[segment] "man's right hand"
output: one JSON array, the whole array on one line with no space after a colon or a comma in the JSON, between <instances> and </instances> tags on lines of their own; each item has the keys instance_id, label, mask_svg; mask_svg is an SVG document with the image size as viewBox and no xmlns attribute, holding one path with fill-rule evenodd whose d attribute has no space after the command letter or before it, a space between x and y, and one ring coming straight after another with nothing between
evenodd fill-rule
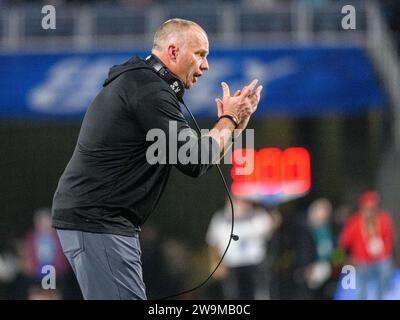
<instances>
[{"instance_id":1,"label":"man's right hand","mask_svg":"<svg viewBox=\"0 0 400 320\"><path fill-rule=\"evenodd\" d=\"M262 86L260 86L253 92L258 80L253 80L250 84L237 91L234 96L230 96L229 86L225 82L221 83L223 92L223 96L222 100L218 98L216 100L218 111L218 118L224 115L229 115L236 118L235 122L238 123L237 129L241 129L236 132L236 135L246 128L251 115L257 108L260 97ZM218 143L220 151L220 160L224 156L232 141L232 133L235 133L233 125L228 119L223 119L217 123L208 135L214 139Z\"/></svg>"},{"instance_id":2,"label":"man's right hand","mask_svg":"<svg viewBox=\"0 0 400 320\"><path fill-rule=\"evenodd\" d=\"M246 127L252 113L254 113L257 108L260 98L260 94L263 88L260 84L255 91L253 91L258 81L259 80L255 79L248 85L237 91L234 96L230 96L230 90L228 85L224 82L221 83L223 94L222 100L217 97L216 101L218 109L218 117L225 115L230 115L236 118L239 124L238 129L243 129Z\"/></svg>"}]
</instances>

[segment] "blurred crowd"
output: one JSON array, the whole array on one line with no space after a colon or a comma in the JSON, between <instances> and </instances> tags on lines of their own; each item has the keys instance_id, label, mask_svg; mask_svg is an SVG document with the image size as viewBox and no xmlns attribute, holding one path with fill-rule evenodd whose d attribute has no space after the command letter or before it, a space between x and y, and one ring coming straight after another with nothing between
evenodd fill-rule
<instances>
[{"instance_id":1,"label":"blurred crowd","mask_svg":"<svg viewBox=\"0 0 400 320\"><path fill-rule=\"evenodd\" d=\"M366 191L359 196L358 203L354 205L341 205L334 209L328 198L317 198L302 209L296 209L292 215L277 207L266 207L244 199L233 198L235 213L235 232L239 237L239 241L231 241L230 248L209 282L199 290L177 297L179 299L238 299L243 300L264 299L383 299L398 298L400 288L395 281L397 269L394 255L395 229L390 213L380 207L379 194L375 191ZM82 299L74 274L63 254L55 231L51 226L50 208L39 208L33 214L32 227L23 239L12 239L0 253L0 299ZM191 248L182 239L161 233L159 228L150 223L143 226L141 235L143 267L147 293L150 299L158 299L180 292L196 285L215 269L225 251L231 232L231 204L227 198L225 206L211 216L202 250ZM342 271L344 266L355 268L354 279L347 280L352 293L344 293L348 288L343 287L343 277L350 276ZM47 290L45 281L49 281L47 265L55 268L55 286Z\"/></svg>"},{"instance_id":2,"label":"blurred crowd","mask_svg":"<svg viewBox=\"0 0 400 320\"><path fill-rule=\"evenodd\" d=\"M340 206L334 212L331 202L325 198L316 199L310 204L305 213L298 216L298 226L296 236L295 253L294 280L298 287L297 298L306 299L331 299L340 295L340 291L347 290L339 280L345 275L342 271L344 266L350 266L354 268L355 272L353 281L355 285L352 295L347 295L348 298L357 299L384 299L390 287L391 276L394 270L393 251L395 240L395 227L389 214L379 207L379 195L374 191L368 191L361 194L355 210L346 205ZM367 284L374 293L367 296Z\"/></svg>"},{"instance_id":3,"label":"blurred crowd","mask_svg":"<svg viewBox=\"0 0 400 320\"><path fill-rule=\"evenodd\" d=\"M240 240L232 245L220 267L213 278L213 283L208 288L206 297L226 299L380 299L399 298L399 287L395 288L396 270L394 259L395 227L389 213L380 208L379 194L375 191L366 191L360 195L358 202L354 207L350 205L341 205L334 209L331 202L325 198L319 198L312 201L302 209L296 209L291 216L279 212L278 208L263 208L243 200L235 199L235 232L240 236ZM210 254L210 265L212 270L225 250L230 228L230 211L228 203L224 209L216 213L211 220L207 236ZM354 268L354 287L343 285L343 278L351 276L347 274L345 266Z\"/></svg>"},{"instance_id":4,"label":"blurred crowd","mask_svg":"<svg viewBox=\"0 0 400 320\"><path fill-rule=\"evenodd\" d=\"M117 6L135 9L146 9L159 4L165 5L173 7L199 4L199 2L194 0L84 0L8 0L0 0L0 8L9 6L30 5L40 5L71 6L77 6L90 5L98 7L113 6ZM338 0L219 0L217 1L208 0L210 5L227 4L232 4L245 6L251 8L267 8L270 10L278 9L283 6L289 6L293 4L303 4L311 7L320 8L338 3ZM380 0L376 2L381 8L387 24L393 33L400 46L400 23L398 17L400 13L400 2L397 0ZM358 3L363 4L364 0L354 0L350 3L357 7ZM202 5L205 5L203 0Z\"/></svg>"},{"instance_id":5,"label":"blurred crowd","mask_svg":"<svg viewBox=\"0 0 400 320\"><path fill-rule=\"evenodd\" d=\"M72 5L95 4L113 4L132 7L144 7L156 4L184 5L189 3L198 4L198 1L192 0L84 0L29 0L31 1L23 0L0 0L0 4L15 5L29 3L36 3L44 5L50 4L53 5ZM223 0L213 1L209 0L210 3L233 3L242 4L247 6L262 7L285 6L294 3L302 3L313 6L321 6L328 5L335 2L337 0L245 0Z\"/></svg>"},{"instance_id":6,"label":"blurred crowd","mask_svg":"<svg viewBox=\"0 0 400 320\"><path fill-rule=\"evenodd\" d=\"M66 6L94 5L98 6L107 5L114 5L130 7L150 7L151 5L164 4L174 6L193 4L198 4L198 1L192 0L83 0L4 0L0 0L0 6L7 6L31 4L45 5ZM322 7L337 3L337 0L221 0L215 1L209 0L210 3L217 4L225 3L228 4L240 4L249 7L262 7L271 8L291 5L294 4L299 3L315 7ZM381 0L376 2L381 5L390 24L393 28L398 28L398 23L396 17L400 9L400 3L396 0ZM351 4L357 5L357 3L362 3L362 0L353 0Z\"/></svg>"}]
</instances>

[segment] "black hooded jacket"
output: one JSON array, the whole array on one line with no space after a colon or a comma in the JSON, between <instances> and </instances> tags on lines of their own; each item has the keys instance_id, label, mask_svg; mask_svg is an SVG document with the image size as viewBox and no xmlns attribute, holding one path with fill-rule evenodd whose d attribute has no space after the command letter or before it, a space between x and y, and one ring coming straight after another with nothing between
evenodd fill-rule
<instances>
[{"instance_id":1,"label":"black hooded jacket","mask_svg":"<svg viewBox=\"0 0 400 320\"><path fill-rule=\"evenodd\" d=\"M138 227L143 224L158 203L171 169L171 160L166 164L149 162L146 153L157 137L150 141L145 137L151 129L161 129L165 134L168 151L171 136L178 149L185 144L186 155L192 154L197 159L196 163L182 163L178 160L173 164L186 175L197 177L205 173L218 158L219 152L216 141L207 136L199 138L193 133L183 115L177 97L167 83L152 68L136 56L122 65L112 67L102 89L90 106L85 115L74 152L60 179L53 201L53 227L63 229L70 229L131 236ZM180 141L170 132L169 123L176 127L178 136L181 131L191 132L191 139Z\"/></svg>"}]
</instances>

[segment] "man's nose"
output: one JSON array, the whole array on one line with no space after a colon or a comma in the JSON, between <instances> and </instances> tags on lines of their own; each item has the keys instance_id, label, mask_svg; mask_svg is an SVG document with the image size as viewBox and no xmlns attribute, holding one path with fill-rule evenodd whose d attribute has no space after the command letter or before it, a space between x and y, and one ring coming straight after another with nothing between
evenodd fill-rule
<instances>
[{"instance_id":1,"label":"man's nose","mask_svg":"<svg viewBox=\"0 0 400 320\"><path fill-rule=\"evenodd\" d=\"M204 58L202 63L200 67L202 71L204 71L209 70L209 66L208 62L206 58Z\"/></svg>"}]
</instances>

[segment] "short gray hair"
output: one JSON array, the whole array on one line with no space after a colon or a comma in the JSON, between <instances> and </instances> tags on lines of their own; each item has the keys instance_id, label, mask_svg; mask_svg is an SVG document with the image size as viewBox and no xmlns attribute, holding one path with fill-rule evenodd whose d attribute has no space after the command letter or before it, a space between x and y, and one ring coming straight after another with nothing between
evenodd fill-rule
<instances>
[{"instance_id":1,"label":"short gray hair","mask_svg":"<svg viewBox=\"0 0 400 320\"><path fill-rule=\"evenodd\" d=\"M178 39L184 39L184 32L188 31L191 28L197 28L201 30L205 33L205 31L196 23L192 21L178 18L174 18L164 22L157 30L154 36L153 45L153 49L162 50L166 44L167 40L175 36L179 36Z\"/></svg>"}]
</instances>

